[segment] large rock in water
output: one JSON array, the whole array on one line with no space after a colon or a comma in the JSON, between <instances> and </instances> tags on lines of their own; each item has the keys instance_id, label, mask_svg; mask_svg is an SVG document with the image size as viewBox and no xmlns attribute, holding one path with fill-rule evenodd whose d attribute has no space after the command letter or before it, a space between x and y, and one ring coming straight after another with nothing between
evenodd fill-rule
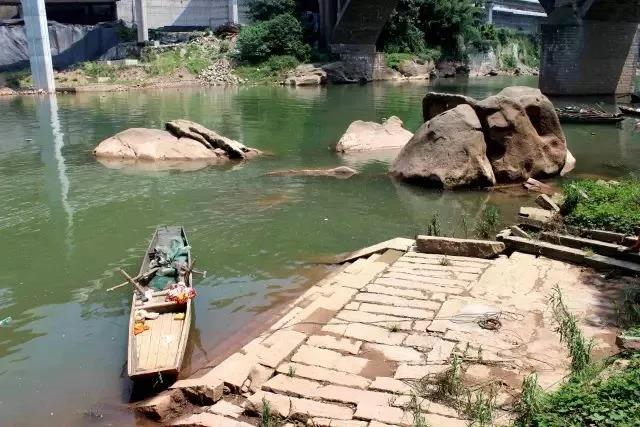
<instances>
[{"instance_id":1,"label":"large rock in water","mask_svg":"<svg viewBox=\"0 0 640 427\"><path fill-rule=\"evenodd\" d=\"M158 129L130 128L102 141L95 149L93 154L97 157L148 160L201 160L205 159L216 160L224 157L224 152L209 149L199 142L189 138L178 138L167 132Z\"/></svg>"},{"instance_id":2,"label":"large rock in water","mask_svg":"<svg viewBox=\"0 0 640 427\"><path fill-rule=\"evenodd\" d=\"M548 98L541 93L539 89L527 87L508 87L496 95L481 101L462 95L441 93L428 93L423 100L423 116L426 122L447 110L465 103L474 109L480 121L487 146L487 155L490 160L497 182L525 181L529 178L542 178L568 172L576 162L568 151L565 138L555 108Z\"/></svg>"},{"instance_id":3,"label":"large rock in water","mask_svg":"<svg viewBox=\"0 0 640 427\"><path fill-rule=\"evenodd\" d=\"M439 115L423 125L401 151L391 166L391 174L401 179L449 189L464 187L479 187L495 185L495 179L489 160L486 155L486 146L480 122L472 107L462 104Z\"/></svg>"},{"instance_id":4,"label":"large rock in water","mask_svg":"<svg viewBox=\"0 0 640 427\"><path fill-rule=\"evenodd\" d=\"M132 128L121 132L101 142L94 150L94 155L100 159L138 161L205 161L209 163L216 163L232 159L246 159L251 158L259 154L258 150L246 147L241 143L222 136L199 124L185 120L177 120L166 123L167 131L142 128Z\"/></svg>"},{"instance_id":5,"label":"large rock in water","mask_svg":"<svg viewBox=\"0 0 640 427\"><path fill-rule=\"evenodd\" d=\"M374 122L356 121L351 124L336 146L336 151L343 153L379 150L400 149L413 137L412 133L404 128L402 120L394 116L390 116L387 120L380 124Z\"/></svg>"}]
</instances>

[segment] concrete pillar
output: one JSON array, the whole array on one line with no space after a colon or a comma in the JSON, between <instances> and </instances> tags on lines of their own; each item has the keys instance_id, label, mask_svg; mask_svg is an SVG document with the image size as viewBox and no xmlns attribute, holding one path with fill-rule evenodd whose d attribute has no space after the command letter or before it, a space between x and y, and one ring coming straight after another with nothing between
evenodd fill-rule
<instances>
[{"instance_id":1,"label":"concrete pillar","mask_svg":"<svg viewBox=\"0 0 640 427\"><path fill-rule=\"evenodd\" d=\"M486 23L490 25L493 24L493 10L494 4L493 0L488 0L485 2L486 16Z\"/></svg>"},{"instance_id":2,"label":"concrete pillar","mask_svg":"<svg viewBox=\"0 0 640 427\"><path fill-rule=\"evenodd\" d=\"M238 24L239 22L238 7L238 0L228 0L228 18L230 23Z\"/></svg>"},{"instance_id":3,"label":"concrete pillar","mask_svg":"<svg viewBox=\"0 0 640 427\"><path fill-rule=\"evenodd\" d=\"M552 95L628 95L634 91L635 70L638 58L640 36L637 23L583 20L578 23L570 24L552 24L542 25L542 44L539 86L544 93Z\"/></svg>"},{"instance_id":4,"label":"concrete pillar","mask_svg":"<svg viewBox=\"0 0 640 427\"><path fill-rule=\"evenodd\" d=\"M136 23L137 27L137 37L138 43L145 43L149 41L148 34L148 26L146 12L146 7L145 0L134 0L135 2Z\"/></svg>"},{"instance_id":5,"label":"concrete pillar","mask_svg":"<svg viewBox=\"0 0 640 427\"><path fill-rule=\"evenodd\" d=\"M55 92L55 88L50 45L45 6L44 0L22 0L22 7L29 52L30 66L35 89L42 90L50 93Z\"/></svg>"}]
</instances>

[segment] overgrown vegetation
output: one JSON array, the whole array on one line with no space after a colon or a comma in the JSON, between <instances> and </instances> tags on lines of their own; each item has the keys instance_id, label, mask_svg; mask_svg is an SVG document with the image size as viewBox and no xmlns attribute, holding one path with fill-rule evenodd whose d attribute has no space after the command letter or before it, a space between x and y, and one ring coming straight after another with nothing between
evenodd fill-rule
<instances>
[{"instance_id":1,"label":"overgrown vegetation","mask_svg":"<svg viewBox=\"0 0 640 427\"><path fill-rule=\"evenodd\" d=\"M494 50L500 67L507 70L514 70L521 64L531 67L539 67L539 40L532 36L509 29L504 29L484 24L484 11L480 6L480 2L472 0L401 0L384 29L379 40L379 48L390 54L409 54L435 60L439 58L458 60L466 60L470 54ZM392 58L389 65L393 68L397 58Z\"/></svg>"},{"instance_id":2,"label":"overgrown vegetation","mask_svg":"<svg viewBox=\"0 0 640 427\"><path fill-rule=\"evenodd\" d=\"M561 341L567 345L571 359L571 373L566 381L555 392L547 393L539 386L536 373L524 378L521 398L515 407L518 414L516 426L629 426L640 425L640 355L633 356L626 367L614 367L613 359L596 362L591 361L592 341L586 339L578 327L575 316L569 313L563 301L560 289L556 286L550 299L554 317L557 323ZM605 369L610 369L609 375L603 375Z\"/></svg>"},{"instance_id":3,"label":"overgrown vegetation","mask_svg":"<svg viewBox=\"0 0 640 427\"><path fill-rule=\"evenodd\" d=\"M249 14L253 19L254 24L243 27L237 41L237 49L238 59L254 65L268 60L274 56L292 56L301 61L307 61L311 55L311 48L304 40L304 34L303 27L297 15L295 2L290 0L253 0L248 4Z\"/></svg>"},{"instance_id":4,"label":"overgrown vegetation","mask_svg":"<svg viewBox=\"0 0 640 427\"><path fill-rule=\"evenodd\" d=\"M481 213L480 217L477 221L475 227L475 234L477 238L484 239L492 238L496 235L501 219L501 214L499 208L494 205L487 205Z\"/></svg>"},{"instance_id":5,"label":"overgrown vegetation","mask_svg":"<svg viewBox=\"0 0 640 427\"><path fill-rule=\"evenodd\" d=\"M298 59L292 56L274 56L262 63L255 65L244 65L237 68L236 67L235 74L247 80L258 83L272 81L281 80L288 71L296 67L299 63Z\"/></svg>"},{"instance_id":6,"label":"overgrown vegetation","mask_svg":"<svg viewBox=\"0 0 640 427\"><path fill-rule=\"evenodd\" d=\"M564 186L565 201L563 207L566 224L592 229L601 229L628 234L632 234L640 222L640 181L634 177L618 182L610 182L590 180L575 181Z\"/></svg>"}]
</instances>

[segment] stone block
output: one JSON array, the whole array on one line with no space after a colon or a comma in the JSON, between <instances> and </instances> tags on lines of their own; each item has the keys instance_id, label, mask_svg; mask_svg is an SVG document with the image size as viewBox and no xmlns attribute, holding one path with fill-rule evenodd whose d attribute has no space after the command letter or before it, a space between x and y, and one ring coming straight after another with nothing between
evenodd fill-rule
<instances>
[{"instance_id":1,"label":"stone block","mask_svg":"<svg viewBox=\"0 0 640 427\"><path fill-rule=\"evenodd\" d=\"M263 391L259 391L248 398L247 402L245 404L245 408L249 413L263 414L264 404L265 401L269 403L269 407L272 414L286 418L290 415L291 398L287 396Z\"/></svg>"},{"instance_id":2,"label":"stone block","mask_svg":"<svg viewBox=\"0 0 640 427\"><path fill-rule=\"evenodd\" d=\"M169 425L173 426L188 427L253 427L252 425L247 423L215 414L206 412L201 412L203 413L194 414L184 417L182 417L174 421Z\"/></svg>"},{"instance_id":3,"label":"stone block","mask_svg":"<svg viewBox=\"0 0 640 427\"><path fill-rule=\"evenodd\" d=\"M503 242L466 239L461 239L431 236L423 236L421 235L416 238L417 247L420 252L436 254L484 258L493 258L504 252L505 246Z\"/></svg>"},{"instance_id":4,"label":"stone block","mask_svg":"<svg viewBox=\"0 0 640 427\"><path fill-rule=\"evenodd\" d=\"M437 310L441 307L439 303L427 300L417 300L404 298L400 296L385 295L365 292L361 292L355 296L355 300L369 303L389 305L401 307L406 307L419 308L429 310Z\"/></svg>"},{"instance_id":5,"label":"stone block","mask_svg":"<svg viewBox=\"0 0 640 427\"><path fill-rule=\"evenodd\" d=\"M262 365L258 364L254 364L249 372L250 388L251 391L255 392L261 389L262 385L269 379L274 375L275 369L266 367Z\"/></svg>"},{"instance_id":6,"label":"stone block","mask_svg":"<svg viewBox=\"0 0 640 427\"><path fill-rule=\"evenodd\" d=\"M551 198L551 197L545 194L540 194L535 200L536 204L537 204L542 208L549 211L556 212L560 212L560 208Z\"/></svg>"},{"instance_id":7,"label":"stone block","mask_svg":"<svg viewBox=\"0 0 640 427\"><path fill-rule=\"evenodd\" d=\"M425 361L422 353L410 347L400 346L394 346L379 344L372 344L368 343L363 346L363 351L368 352L372 351L380 353L384 358L385 360L399 362L424 363Z\"/></svg>"},{"instance_id":8,"label":"stone block","mask_svg":"<svg viewBox=\"0 0 640 427\"><path fill-rule=\"evenodd\" d=\"M319 388L320 384L316 382L304 379L281 374L278 374L263 385L263 390L287 395L297 397L311 397L315 396L315 391Z\"/></svg>"},{"instance_id":9,"label":"stone block","mask_svg":"<svg viewBox=\"0 0 640 427\"><path fill-rule=\"evenodd\" d=\"M225 382L221 378L217 377L217 373L212 373L212 371L202 377L198 378L192 378L176 381L169 389L179 389L190 400L198 403L199 404L213 404L222 398L224 391ZM236 388L240 390L242 383Z\"/></svg>"},{"instance_id":10,"label":"stone block","mask_svg":"<svg viewBox=\"0 0 640 427\"><path fill-rule=\"evenodd\" d=\"M440 414L431 413L423 414L424 421L430 426L435 426L458 427L466 427L469 425L469 421L440 415Z\"/></svg>"},{"instance_id":11,"label":"stone block","mask_svg":"<svg viewBox=\"0 0 640 427\"><path fill-rule=\"evenodd\" d=\"M318 417L321 418L328 418L338 420L351 420L353 416L353 410L347 407L315 401L309 399L291 398L291 411L289 417L295 419L306 421L310 418Z\"/></svg>"},{"instance_id":12,"label":"stone block","mask_svg":"<svg viewBox=\"0 0 640 427\"><path fill-rule=\"evenodd\" d=\"M238 418L242 414L244 410L243 408L232 403L224 400L220 400L206 410L209 412L220 415L233 418Z\"/></svg>"},{"instance_id":13,"label":"stone block","mask_svg":"<svg viewBox=\"0 0 640 427\"><path fill-rule=\"evenodd\" d=\"M439 340L439 338L433 336L421 334L414 333L409 335L404 341L403 345L411 347L417 347L423 350L426 349L432 349L436 344ZM423 322L424 330L428 329L427 328L426 322Z\"/></svg>"},{"instance_id":14,"label":"stone block","mask_svg":"<svg viewBox=\"0 0 640 427\"><path fill-rule=\"evenodd\" d=\"M327 418L310 418L307 423L308 426L313 427L367 427L367 421L349 420L339 420Z\"/></svg>"},{"instance_id":15,"label":"stone block","mask_svg":"<svg viewBox=\"0 0 640 427\"><path fill-rule=\"evenodd\" d=\"M327 335L315 335L308 338L306 343L311 346L344 352L354 354L358 354L362 342L348 338L339 337L335 337Z\"/></svg>"},{"instance_id":16,"label":"stone block","mask_svg":"<svg viewBox=\"0 0 640 427\"><path fill-rule=\"evenodd\" d=\"M428 277L417 275L410 273L388 272L381 276L383 278L392 278L408 280L429 284L434 284L444 286L455 286L465 288L471 283L467 280L463 280L446 278L434 277Z\"/></svg>"},{"instance_id":17,"label":"stone block","mask_svg":"<svg viewBox=\"0 0 640 427\"><path fill-rule=\"evenodd\" d=\"M353 418L374 421L395 425L406 426L408 427L413 426L413 417L410 413L406 412L399 408L386 405L359 404Z\"/></svg>"},{"instance_id":18,"label":"stone block","mask_svg":"<svg viewBox=\"0 0 640 427\"><path fill-rule=\"evenodd\" d=\"M408 384L398 379L386 377L376 377L369 387L370 390L380 391L392 393L403 394L407 394L411 393L412 389Z\"/></svg>"},{"instance_id":19,"label":"stone block","mask_svg":"<svg viewBox=\"0 0 640 427\"><path fill-rule=\"evenodd\" d=\"M336 319L350 323L348 324L355 323L369 324L384 328L390 328L395 327L400 330L410 330L411 328L412 319L392 315L384 314L371 313L359 310L357 311L343 310L336 315Z\"/></svg>"},{"instance_id":20,"label":"stone block","mask_svg":"<svg viewBox=\"0 0 640 427\"><path fill-rule=\"evenodd\" d=\"M399 379L420 379L432 375L436 375L447 370L450 366L445 364L439 365L416 365L408 364L404 363L399 366L395 373L394 378Z\"/></svg>"},{"instance_id":21,"label":"stone block","mask_svg":"<svg viewBox=\"0 0 640 427\"><path fill-rule=\"evenodd\" d=\"M260 363L271 368L275 368L295 350L307 337L305 333L289 330L278 330L262 342L259 347L255 349L255 356Z\"/></svg>"},{"instance_id":22,"label":"stone block","mask_svg":"<svg viewBox=\"0 0 640 427\"><path fill-rule=\"evenodd\" d=\"M399 296L407 298L428 300L431 299L428 293L424 291L415 289L406 289L380 285L373 283L368 285L364 290L368 292L377 294L395 296Z\"/></svg>"},{"instance_id":23,"label":"stone block","mask_svg":"<svg viewBox=\"0 0 640 427\"><path fill-rule=\"evenodd\" d=\"M504 237L504 243L508 246L510 250L518 251L532 254L541 255L553 259L581 264L585 261L585 252L581 250L539 241L512 236Z\"/></svg>"},{"instance_id":24,"label":"stone block","mask_svg":"<svg viewBox=\"0 0 640 427\"><path fill-rule=\"evenodd\" d=\"M510 227L511 234L514 236L519 237L526 238L530 238L530 235L517 225L515 225Z\"/></svg>"},{"instance_id":25,"label":"stone block","mask_svg":"<svg viewBox=\"0 0 640 427\"><path fill-rule=\"evenodd\" d=\"M328 385L321 387L315 391L316 398L346 404L361 404L361 403L377 405L378 404L385 404L394 398L393 394L375 391L357 389L343 386L333 385Z\"/></svg>"},{"instance_id":26,"label":"stone block","mask_svg":"<svg viewBox=\"0 0 640 427\"><path fill-rule=\"evenodd\" d=\"M455 342L438 339L435 343L432 349L427 356L427 364L439 364L446 363L451 355L456 344Z\"/></svg>"},{"instance_id":27,"label":"stone block","mask_svg":"<svg viewBox=\"0 0 640 427\"><path fill-rule=\"evenodd\" d=\"M165 391L157 395L139 402L133 405L134 411L145 416L146 417L153 420L159 421L171 415L172 413L173 399L171 391Z\"/></svg>"},{"instance_id":28,"label":"stone block","mask_svg":"<svg viewBox=\"0 0 640 427\"><path fill-rule=\"evenodd\" d=\"M402 316L417 319L432 319L434 315L434 311L407 307L398 307L374 304L366 303L362 303L360 310L372 313L389 314L389 315ZM393 344L389 342L384 342L388 344Z\"/></svg>"},{"instance_id":29,"label":"stone block","mask_svg":"<svg viewBox=\"0 0 640 427\"><path fill-rule=\"evenodd\" d=\"M277 368L278 373L295 376L322 382L326 382L341 385L358 388L367 388L371 382L370 380L361 376L326 368L295 363L284 363Z\"/></svg>"},{"instance_id":30,"label":"stone block","mask_svg":"<svg viewBox=\"0 0 640 427\"><path fill-rule=\"evenodd\" d=\"M351 356L345 356L337 352L331 350L323 349L307 345L303 345L294 355L291 360L293 363L299 363L347 372L355 374L359 374L368 363L367 359Z\"/></svg>"},{"instance_id":31,"label":"stone block","mask_svg":"<svg viewBox=\"0 0 640 427\"><path fill-rule=\"evenodd\" d=\"M376 253L382 252L389 249L392 249L405 252L408 251L415 242L413 239L401 238L395 238L390 240L365 248L356 251L339 258L335 261L338 263L342 263L355 260L356 259L369 256Z\"/></svg>"},{"instance_id":32,"label":"stone block","mask_svg":"<svg viewBox=\"0 0 640 427\"><path fill-rule=\"evenodd\" d=\"M345 336L358 339L369 342L392 345L397 345L403 342L407 335L406 333L398 332L392 332L388 329L382 327L358 323L350 323L347 327L344 334Z\"/></svg>"},{"instance_id":33,"label":"stone block","mask_svg":"<svg viewBox=\"0 0 640 427\"><path fill-rule=\"evenodd\" d=\"M426 292L454 294L455 295L465 292L465 288L457 286L448 286L440 284L426 283L415 280L400 278L402 279L387 277L382 277L375 280L374 284L389 287L418 290Z\"/></svg>"},{"instance_id":34,"label":"stone block","mask_svg":"<svg viewBox=\"0 0 640 427\"><path fill-rule=\"evenodd\" d=\"M481 259L476 257L460 256L451 255L446 257L450 263L450 266L463 267L477 267L484 268L493 262L488 259ZM416 252L407 252L400 260L407 261L429 263L440 265L442 260L442 254L435 254Z\"/></svg>"}]
</instances>

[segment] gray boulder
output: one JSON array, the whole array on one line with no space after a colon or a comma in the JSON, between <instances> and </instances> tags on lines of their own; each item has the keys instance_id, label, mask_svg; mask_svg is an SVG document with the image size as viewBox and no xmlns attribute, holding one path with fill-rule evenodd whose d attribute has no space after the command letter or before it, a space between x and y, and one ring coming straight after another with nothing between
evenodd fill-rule
<instances>
[{"instance_id":1,"label":"gray boulder","mask_svg":"<svg viewBox=\"0 0 640 427\"><path fill-rule=\"evenodd\" d=\"M463 104L445 112L424 124L404 147L392 164L390 173L397 178L426 185L450 189L464 187L481 187L494 185L496 181L486 151L486 146L480 123L472 107Z\"/></svg>"}]
</instances>

